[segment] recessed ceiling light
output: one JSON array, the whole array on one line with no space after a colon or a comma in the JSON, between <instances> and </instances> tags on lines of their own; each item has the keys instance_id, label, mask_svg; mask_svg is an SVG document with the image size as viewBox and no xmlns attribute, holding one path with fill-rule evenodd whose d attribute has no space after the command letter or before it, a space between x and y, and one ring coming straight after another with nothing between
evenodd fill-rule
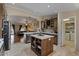
<instances>
[{"instance_id":1,"label":"recessed ceiling light","mask_svg":"<svg viewBox=\"0 0 79 59\"><path fill-rule=\"evenodd\" d=\"M51 5L48 5L48 9L50 6Z\"/></svg>"}]
</instances>

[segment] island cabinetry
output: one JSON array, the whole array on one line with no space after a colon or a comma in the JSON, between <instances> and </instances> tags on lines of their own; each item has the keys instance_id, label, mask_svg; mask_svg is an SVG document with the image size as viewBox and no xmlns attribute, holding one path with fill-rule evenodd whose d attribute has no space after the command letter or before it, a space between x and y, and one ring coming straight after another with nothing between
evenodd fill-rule
<instances>
[{"instance_id":1,"label":"island cabinetry","mask_svg":"<svg viewBox=\"0 0 79 59\"><path fill-rule=\"evenodd\" d=\"M53 39L55 38L52 37L44 39L40 39L35 37L30 37L32 38L31 41L31 48L36 54L40 56L44 56L48 55L53 52Z\"/></svg>"}]
</instances>

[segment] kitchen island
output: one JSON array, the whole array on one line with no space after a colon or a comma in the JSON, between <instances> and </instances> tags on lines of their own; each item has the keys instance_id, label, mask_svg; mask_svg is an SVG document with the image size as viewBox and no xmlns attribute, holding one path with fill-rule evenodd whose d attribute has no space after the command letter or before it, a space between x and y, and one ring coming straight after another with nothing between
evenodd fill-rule
<instances>
[{"instance_id":1,"label":"kitchen island","mask_svg":"<svg viewBox=\"0 0 79 59\"><path fill-rule=\"evenodd\" d=\"M25 43L29 43L31 40L31 35L33 35L38 34L36 35L40 34L40 32L23 32L25 40ZM41 32L41 35L42 34L52 36L54 36L54 44L58 45L57 44L57 33L45 32Z\"/></svg>"},{"instance_id":2,"label":"kitchen island","mask_svg":"<svg viewBox=\"0 0 79 59\"><path fill-rule=\"evenodd\" d=\"M31 35L31 48L37 55L42 56L46 56L53 52L53 48L54 36L46 35L41 35L37 34L35 35Z\"/></svg>"}]
</instances>

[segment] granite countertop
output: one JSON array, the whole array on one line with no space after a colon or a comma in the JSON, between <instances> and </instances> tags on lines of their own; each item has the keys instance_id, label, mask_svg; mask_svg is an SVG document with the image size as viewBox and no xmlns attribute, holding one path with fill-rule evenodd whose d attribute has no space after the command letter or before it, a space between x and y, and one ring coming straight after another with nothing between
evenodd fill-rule
<instances>
[{"instance_id":1,"label":"granite countertop","mask_svg":"<svg viewBox=\"0 0 79 59\"><path fill-rule=\"evenodd\" d=\"M40 32L38 32L24 32L24 34L36 34Z\"/></svg>"},{"instance_id":2,"label":"granite countertop","mask_svg":"<svg viewBox=\"0 0 79 59\"><path fill-rule=\"evenodd\" d=\"M31 35L31 36L42 40L47 39L55 36L47 35L43 35L41 36L37 34L35 35Z\"/></svg>"},{"instance_id":3,"label":"granite countertop","mask_svg":"<svg viewBox=\"0 0 79 59\"><path fill-rule=\"evenodd\" d=\"M56 35L57 35L57 33L45 32L41 32L44 34Z\"/></svg>"},{"instance_id":4,"label":"granite countertop","mask_svg":"<svg viewBox=\"0 0 79 59\"><path fill-rule=\"evenodd\" d=\"M0 49L2 47L3 43L3 38L0 38Z\"/></svg>"},{"instance_id":5,"label":"granite countertop","mask_svg":"<svg viewBox=\"0 0 79 59\"><path fill-rule=\"evenodd\" d=\"M24 32L24 34L39 34L40 32ZM41 32L43 34L48 34L53 35L57 35L57 33L45 32Z\"/></svg>"}]
</instances>

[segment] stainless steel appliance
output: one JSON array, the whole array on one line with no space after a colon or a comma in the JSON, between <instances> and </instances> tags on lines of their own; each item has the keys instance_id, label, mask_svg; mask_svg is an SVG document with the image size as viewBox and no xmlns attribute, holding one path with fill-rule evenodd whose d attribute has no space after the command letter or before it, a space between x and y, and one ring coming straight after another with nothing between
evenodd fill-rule
<instances>
[{"instance_id":1,"label":"stainless steel appliance","mask_svg":"<svg viewBox=\"0 0 79 59\"><path fill-rule=\"evenodd\" d=\"M4 49L5 51L10 49L10 27L9 29L10 26L9 21L5 20L3 20L3 36L2 36L4 39Z\"/></svg>"}]
</instances>

